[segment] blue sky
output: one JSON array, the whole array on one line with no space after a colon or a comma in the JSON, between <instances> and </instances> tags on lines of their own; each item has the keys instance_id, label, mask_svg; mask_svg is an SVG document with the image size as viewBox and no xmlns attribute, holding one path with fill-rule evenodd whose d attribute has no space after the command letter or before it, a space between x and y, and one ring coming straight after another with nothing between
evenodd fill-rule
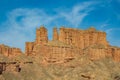
<instances>
[{"instance_id":1,"label":"blue sky","mask_svg":"<svg viewBox=\"0 0 120 80\"><path fill-rule=\"evenodd\" d=\"M40 27L40 25L44 25L48 30L49 39L52 39L52 28L56 26L57 27L59 28L61 26L76 28L82 29L86 29L90 27L90 26L94 26L97 30L101 30L106 32L107 34L107 39L111 45L120 47L120 0L58 0L60 1L56 0L0 0L0 44L5 44L14 47L18 47L24 50L26 40L27 41L34 41L35 39L35 31L37 27Z\"/></svg>"}]
</instances>

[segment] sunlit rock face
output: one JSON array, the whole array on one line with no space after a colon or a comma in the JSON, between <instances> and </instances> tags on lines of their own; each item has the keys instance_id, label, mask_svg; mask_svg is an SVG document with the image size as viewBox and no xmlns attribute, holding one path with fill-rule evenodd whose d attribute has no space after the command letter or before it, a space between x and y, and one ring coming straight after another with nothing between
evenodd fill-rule
<instances>
[{"instance_id":1,"label":"sunlit rock face","mask_svg":"<svg viewBox=\"0 0 120 80\"><path fill-rule=\"evenodd\" d=\"M82 30L78 29L70 28L61 27L58 32L57 28L54 28L53 31L53 38L52 40L48 40L48 30L43 26L42 26L38 29L36 29L36 40L33 42L26 42L26 47L25 51L26 55L31 56L36 56L40 55L42 58L42 63L64 63L68 61L72 60L84 54L90 55L89 56L91 61L92 60L98 60L102 58L109 57L113 59L115 61L120 61L120 48L110 46L110 45L106 39L106 33L101 31L96 30L95 28L91 27L90 28L86 30Z\"/></svg>"},{"instance_id":2,"label":"sunlit rock face","mask_svg":"<svg viewBox=\"0 0 120 80\"><path fill-rule=\"evenodd\" d=\"M0 54L2 54L8 57L13 57L18 55L22 53L21 49L14 47L10 47L3 44L0 44Z\"/></svg>"}]
</instances>

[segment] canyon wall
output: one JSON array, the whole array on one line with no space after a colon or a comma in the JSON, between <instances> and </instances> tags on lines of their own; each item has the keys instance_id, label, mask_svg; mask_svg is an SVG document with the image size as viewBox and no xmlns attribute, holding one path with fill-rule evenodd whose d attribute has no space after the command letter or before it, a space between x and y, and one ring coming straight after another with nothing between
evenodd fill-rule
<instances>
[{"instance_id":1,"label":"canyon wall","mask_svg":"<svg viewBox=\"0 0 120 80\"><path fill-rule=\"evenodd\" d=\"M0 54L2 54L8 57L11 57L16 56L22 53L20 49L18 48L12 48L8 46L1 44L0 47Z\"/></svg>"},{"instance_id":2,"label":"canyon wall","mask_svg":"<svg viewBox=\"0 0 120 80\"><path fill-rule=\"evenodd\" d=\"M77 57L82 55L83 54L87 54L89 55L91 60L96 60L107 57L111 57L112 58L116 61L120 61L120 48L113 47L109 45L108 41L106 39L106 33L101 31L99 31L92 27L86 30L75 29L71 28L67 28L61 27L59 31L59 33L56 27L55 29L54 27L53 32L53 38L52 40L48 40L48 34L47 29L43 26L36 30L36 38L35 42L26 42L26 54L29 55L41 55L39 56L43 57L43 61L50 62L65 62L67 60L73 59Z\"/></svg>"},{"instance_id":3,"label":"canyon wall","mask_svg":"<svg viewBox=\"0 0 120 80\"><path fill-rule=\"evenodd\" d=\"M66 43L70 45L73 45L80 48L85 48L91 45L96 44L102 44L106 46L108 46L109 45L106 39L106 33L104 32L98 31L93 28L92 27L87 30L81 30L77 29L67 28L62 27L61 29L60 27L60 32L59 41Z\"/></svg>"},{"instance_id":4,"label":"canyon wall","mask_svg":"<svg viewBox=\"0 0 120 80\"><path fill-rule=\"evenodd\" d=\"M36 32L36 39L35 43L36 45L39 44L44 44L48 42L48 36L47 29L46 28L42 26L42 27L39 28L41 29L37 29Z\"/></svg>"}]
</instances>

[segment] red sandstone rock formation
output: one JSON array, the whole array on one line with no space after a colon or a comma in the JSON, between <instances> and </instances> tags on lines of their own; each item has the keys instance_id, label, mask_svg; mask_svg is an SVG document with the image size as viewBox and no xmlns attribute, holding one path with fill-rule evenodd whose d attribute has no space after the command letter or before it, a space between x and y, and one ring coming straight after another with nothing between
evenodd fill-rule
<instances>
[{"instance_id":1,"label":"red sandstone rock formation","mask_svg":"<svg viewBox=\"0 0 120 80\"><path fill-rule=\"evenodd\" d=\"M11 57L18 55L22 53L20 49L18 48L12 48L8 46L2 44L1 46L0 44L0 54L2 54L6 56Z\"/></svg>"},{"instance_id":2,"label":"red sandstone rock formation","mask_svg":"<svg viewBox=\"0 0 120 80\"><path fill-rule=\"evenodd\" d=\"M59 35L56 27L55 29L54 27L53 32L53 40L58 40L59 39Z\"/></svg>"},{"instance_id":3,"label":"red sandstone rock formation","mask_svg":"<svg viewBox=\"0 0 120 80\"><path fill-rule=\"evenodd\" d=\"M53 32L53 39L52 41L48 40L47 29L43 26L36 30L36 38L35 42L26 42L26 54L29 55L38 55L38 54L42 56L44 61L47 62L65 62L66 60L70 60L75 58L85 53L87 53L93 61L94 60L100 59L106 57L110 57L114 59L116 61L120 61L120 48L111 47L106 39L106 33L104 32L98 31L94 28L93 27L86 30L82 30L70 28L66 28L62 27L60 28L59 35L56 27L55 29L54 27Z\"/></svg>"},{"instance_id":4,"label":"red sandstone rock formation","mask_svg":"<svg viewBox=\"0 0 120 80\"><path fill-rule=\"evenodd\" d=\"M39 28L41 29L37 29L36 32L36 39L35 44L44 44L48 42L48 36L47 29L46 28L42 26L42 27Z\"/></svg>"}]
</instances>

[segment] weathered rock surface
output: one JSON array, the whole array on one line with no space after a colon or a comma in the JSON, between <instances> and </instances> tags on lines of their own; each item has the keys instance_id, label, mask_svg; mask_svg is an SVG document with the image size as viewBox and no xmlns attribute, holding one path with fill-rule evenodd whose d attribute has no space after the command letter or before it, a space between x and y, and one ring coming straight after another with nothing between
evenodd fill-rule
<instances>
[{"instance_id":1,"label":"weathered rock surface","mask_svg":"<svg viewBox=\"0 0 120 80\"><path fill-rule=\"evenodd\" d=\"M16 71L16 70L12 65L8 65L11 67L8 70L4 71L2 75L0 75L0 80L119 80L120 78L120 64L116 62L109 58L104 58L99 60L93 61L91 61L89 56L86 55L88 54L85 54L80 57L65 63L66 64L56 64L42 65L40 62L41 58L40 56L36 56L36 58L33 58L33 62L35 63L29 64L20 64L21 71L20 72ZM23 57L22 55L21 57Z\"/></svg>"},{"instance_id":2,"label":"weathered rock surface","mask_svg":"<svg viewBox=\"0 0 120 80\"><path fill-rule=\"evenodd\" d=\"M12 57L22 54L22 52L19 48L11 47L7 46L3 44L0 44L0 54L2 54L8 57Z\"/></svg>"},{"instance_id":3,"label":"weathered rock surface","mask_svg":"<svg viewBox=\"0 0 120 80\"><path fill-rule=\"evenodd\" d=\"M53 30L53 39L52 41L48 40L48 35L47 29L43 26L36 30L36 40L33 42L26 42L26 53L28 56L33 55L31 56L36 56L40 53L43 58L43 62L46 63L63 63L67 60L74 59L78 57L79 56L83 55L84 53L88 53L88 54L91 58L91 60L96 60L107 57L111 57L114 61L120 61L120 48L110 46L110 45L106 39L106 33L101 31L99 31L92 27L86 30L82 30L70 28L67 28L61 27L59 33L55 27Z\"/></svg>"},{"instance_id":4,"label":"weathered rock surface","mask_svg":"<svg viewBox=\"0 0 120 80\"><path fill-rule=\"evenodd\" d=\"M0 80L120 80L120 48L111 46L110 45L106 39L106 33L104 32L98 31L93 28L89 28L88 30L83 30L68 28L61 27L59 33L55 27L53 30L53 40L48 40L48 36L47 29L43 26L36 30L36 40L33 42L26 42L26 45L25 54L20 54L22 53L19 48L11 48L7 46L3 45L0 45Z\"/></svg>"}]
</instances>

